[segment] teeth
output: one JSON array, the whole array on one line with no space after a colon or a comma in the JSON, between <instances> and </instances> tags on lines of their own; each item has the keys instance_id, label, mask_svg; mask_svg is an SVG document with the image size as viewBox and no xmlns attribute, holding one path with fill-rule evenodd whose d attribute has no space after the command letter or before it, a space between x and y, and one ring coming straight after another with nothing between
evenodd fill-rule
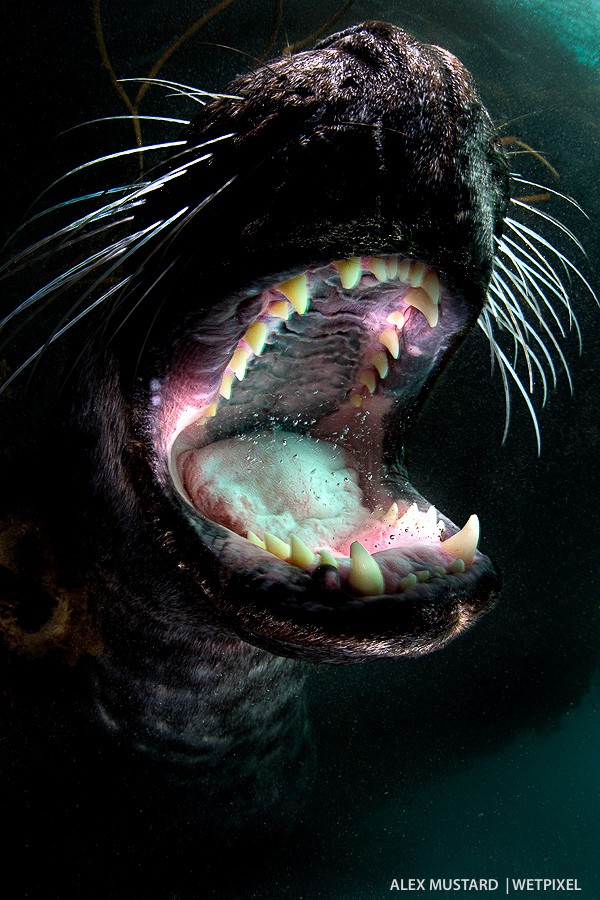
<instances>
[{"instance_id":1,"label":"teeth","mask_svg":"<svg viewBox=\"0 0 600 900\"><path fill-rule=\"evenodd\" d=\"M246 374L248 360L251 354L250 350L243 348L238 348L234 353L231 360L228 365L228 367L234 374L239 381L243 380Z\"/></svg>"},{"instance_id":2,"label":"teeth","mask_svg":"<svg viewBox=\"0 0 600 900\"><path fill-rule=\"evenodd\" d=\"M404 298L407 303L422 312L431 328L435 327L439 319L439 306L433 301L429 295L423 288L418 287L409 289Z\"/></svg>"},{"instance_id":3,"label":"teeth","mask_svg":"<svg viewBox=\"0 0 600 900\"><path fill-rule=\"evenodd\" d=\"M393 502L384 516L382 520L384 524L391 525L395 525L398 518L398 506L396 502Z\"/></svg>"},{"instance_id":4,"label":"teeth","mask_svg":"<svg viewBox=\"0 0 600 900\"><path fill-rule=\"evenodd\" d=\"M385 586L383 576L378 564L368 551L356 540L350 547L350 569L348 579L349 585L358 593L364 596L372 596L384 593Z\"/></svg>"},{"instance_id":5,"label":"teeth","mask_svg":"<svg viewBox=\"0 0 600 900\"><path fill-rule=\"evenodd\" d=\"M215 417L217 412L218 404L215 402L213 402L203 410L203 416L208 418Z\"/></svg>"},{"instance_id":6,"label":"teeth","mask_svg":"<svg viewBox=\"0 0 600 900\"><path fill-rule=\"evenodd\" d=\"M292 308L290 304L286 299L282 301L275 301L271 303L268 309L268 314L274 317L287 321L290 316Z\"/></svg>"},{"instance_id":7,"label":"teeth","mask_svg":"<svg viewBox=\"0 0 600 900\"><path fill-rule=\"evenodd\" d=\"M415 586L419 582L415 573L410 573L400 580L399 585L400 590L404 591L409 589Z\"/></svg>"},{"instance_id":8,"label":"teeth","mask_svg":"<svg viewBox=\"0 0 600 900\"><path fill-rule=\"evenodd\" d=\"M371 272L380 282L385 282L388 278L388 274L385 262L381 257L370 257L367 259L366 266L367 270Z\"/></svg>"},{"instance_id":9,"label":"teeth","mask_svg":"<svg viewBox=\"0 0 600 900\"><path fill-rule=\"evenodd\" d=\"M450 564L449 568L449 572L456 574L463 573L466 567L464 562L462 558L457 558Z\"/></svg>"},{"instance_id":10,"label":"teeth","mask_svg":"<svg viewBox=\"0 0 600 900\"><path fill-rule=\"evenodd\" d=\"M416 578L419 583L425 583L429 581L431 577L431 572L428 570L419 570L414 573Z\"/></svg>"},{"instance_id":11,"label":"teeth","mask_svg":"<svg viewBox=\"0 0 600 900\"><path fill-rule=\"evenodd\" d=\"M439 279L436 272L432 269L429 269L423 279L421 286L426 292L435 304L439 303L441 291L441 287Z\"/></svg>"},{"instance_id":12,"label":"teeth","mask_svg":"<svg viewBox=\"0 0 600 900\"><path fill-rule=\"evenodd\" d=\"M246 536L248 541L258 547L267 550L265 542L258 537L254 532L248 531Z\"/></svg>"},{"instance_id":13,"label":"teeth","mask_svg":"<svg viewBox=\"0 0 600 900\"><path fill-rule=\"evenodd\" d=\"M408 282L409 275L411 263L409 259L404 258L398 265L397 275L398 279L404 282Z\"/></svg>"},{"instance_id":14,"label":"teeth","mask_svg":"<svg viewBox=\"0 0 600 900\"><path fill-rule=\"evenodd\" d=\"M440 565L433 565L432 567L432 571L439 576L444 576L446 575L446 571L444 567Z\"/></svg>"},{"instance_id":15,"label":"teeth","mask_svg":"<svg viewBox=\"0 0 600 900\"><path fill-rule=\"evenodd\" d=\"M307 275L303 273L276 286L275 289L284 294L296 311L300 314L304 314L308 308L310 297L308 286Z\"/></svg>"},{"instance_id":16,"label":"teeth","mask_svg":"<svg viewBox=\"0 0 600 900\"><path fill-rule=\"evenodd\" d=\"M321 551L319 555L319 565L328 565L338 569L338 562L336 558L331 554L327 551Z\"/></svg>"},{"instance_id":17,"label":"teeth","mask_svg":"<svg viewBox=\"0 0 600 900\"><path fill-rule=\"evenodd\" d=\"M359 409L362 405L363 398L362 398L361 394L355 392L350 395L349 400L350 404L355 408Z\"/></svg>"},{"instance_id":18,"label":"teeth","mask_svg":"<svg viewBox=\"0 0 600 900\"><path fill-rule=\"evenodd\" d=\"M371 362L376 369L381 379L385 379L389 371L389 365L385 351L377 351L371 358Z\"/></svg>"},{"instance_id":19,"label":"teeth","mask_svg":"<svg viewBox=\"0 0 600 900\"><path fill-rule=\"evenodd\" d=\"M266 549L275 556L282 560L287 561L290 555L290 546L274 535L265 531L264 534Z\"/></svg>"},{"instance_id":20,"label":"teeth","mask_svg":"<svg viewBox=\"0 0 600 900\"><path fill-rule=\"evenodd\" d=\"M391 256L386 258L385 263L389 280L390 279L396 279L398 274L398 256Z\"/></svg>"},{"instance_id":21,"label":"teeth","mask_svg":"<svg viewBox=\"0 0 600 900\"><path fill-rule=\"evenodd\" d=\"M408 276L408 280L412 287L420 287L423 281L426 269L425 264L418 262L411 262Z\"/></svg>"},{"instance_id":22,"label":"teeth","mask_svg":"<svg viewBox=\"0 0 600 900\"><path fill-rule=\"evenodd\" d=\"M353 289L358 283L361 277L362 271L360 258L356 257L352 257L347 259L334 262L333 267L338 271L343 288L347 290Z\"/></svg>"},{"instance_id":23,"label":"teeth","mask_svg":"<svg viewBox=\"0 0 600 900\"><path fill-rule=\"evenodd\" d=\"M310 548L305 545L297 536L293 535L290 538L290 550L289 563L300 568L305 569L314 564L316 560L316 556Z\"/></svg>"},{"instance_id":24,"label":"teeth","mask_svg":"<svg viewBox=\"0 0 600 900\"><path fill-rule=\"evenodd\" d=\"M384 345L394 359L398 359L400 350L399 345L398 335L395 328L390 328L383 331L378 338L379 342Z\"/></svg>"},{"instance_id":25,"label":"teeth","mask_svg":"<svg viewBox=\"0 0 600 900\"><path fill-rule=\"evenodd\" d=\"M248 345L256 356L260 356L264 349L268 332L267 325L263 322L255 322L248 330L244 336L243 339Z\"/></svg>"},{"instance_id":26,"label":"teeth","mask_svg":"<svg viewBox=\"0 0 600 900\"><path fill-rule=\"evenodd\" d=\"M359 376L359 383L365 385L369 391L372 396L375 393L376 385L376 380L374 372L372 369L365 369Z\"/></svg>"},{"instance_id":27,"label":"teeth","mask_svg":"<svg viewBox=\"0 0 600 900\"><path fill-rule=\"evenodd\" d=\"M474 558L478 543L480 530L478 517L475 515L471 515L464 527L456 534L441 543L441 547L456 558L462 560L466 565L470 565Z\"/></svg>"},{"instance_id":28,"label":"teeth","mask_svg":"<svg viewBox=\"0 0 600 900\"><path fill-rule=\"evenodd\" d=\"M221 382L220 386L219 391L220 396L227 400L230 399L234 374L230 371L226 371L223 376Z\"/></svg>"},{"instance_id":29,"label":"teeth","mask_svg":"<svg viewBox=\"0 0 600 900\"><path fill-rule=\"evenodd\" d=\"M387 321L391 324L395 326L399 329L403 329L405 322L405 317L403 313L399 311L394 311L387 317Z\"/></svg>"}]
</instances>

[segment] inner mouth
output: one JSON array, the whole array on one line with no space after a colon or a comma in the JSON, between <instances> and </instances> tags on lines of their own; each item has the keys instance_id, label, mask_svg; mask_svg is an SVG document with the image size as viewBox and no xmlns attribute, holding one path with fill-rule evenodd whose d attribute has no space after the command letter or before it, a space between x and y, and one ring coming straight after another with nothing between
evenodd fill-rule
<instances>
[{"instance_id":1,"label":"inner mouth","mask_svg":"<svg viewBox=\"0 0 600 900\"><path fill-rule=\"evenodd\" d=\"M184 375L169 390L177 424L167 430L171 478L198 534L231 543L238 551L228 553L234 567L255 567L267 581L284 577L307 590L313 584L349 604L358 598L406 595L426 599L460 586L463 595L476 593L479 576L490 571L490 561L477 550L479 523L473 515L461 531L411 486L401 459L401 439L424 389L468 323L465 302L450 291L442 274L422 261L391 255L354 257L315 267L255 292L232 306L227 319L204 326L204 356L211 362L199 373L188 348ZM242 333L225 347L222 333Z\"/></svg>"}]
</instances>

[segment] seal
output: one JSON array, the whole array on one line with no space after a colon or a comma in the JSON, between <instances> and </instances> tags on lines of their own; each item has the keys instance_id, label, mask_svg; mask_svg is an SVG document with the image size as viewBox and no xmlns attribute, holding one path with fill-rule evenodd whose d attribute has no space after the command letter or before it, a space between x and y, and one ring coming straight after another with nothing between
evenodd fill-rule
<instances>
[{"instance_id":1,"label":"seal","mask_svg":"<svg viewBox=\"0 0 600 900\"><path fill-rule=\"evenodd\" d=\"M86 626L71 630L72 659L86 676L88 714L101 729L165 784L176 785L186 820L215 833L279 828L299 807L309 774L302 662L338 663L428 653L458 636L492 606L500 589L499 571L479 547L476 515L461 530L412 486L403 459L404 437L438 374L476 323L485 328L505 376L515 371L493 339L492 320L500 321L530 360L532 332L502 261L507 227L526 238L511 260L539 311L544 282L569 305L563 284L537 248L535 232L509 218L510 182L507 154L468 72L453 55L386 23L368 22L334 35L312 50L277 59L239 78L202 108L159 167L59 233L59 240L121 225L127 232L63 273L23 303L5 322L66 288L79 288L77 303L48 339L53 342L92 310L103 316L76 365L64 456L74 488L65 500L73 542L61 551L61 570L78 571L79 583L60 608L86 607Z\"/></svg>"}]
</instances>

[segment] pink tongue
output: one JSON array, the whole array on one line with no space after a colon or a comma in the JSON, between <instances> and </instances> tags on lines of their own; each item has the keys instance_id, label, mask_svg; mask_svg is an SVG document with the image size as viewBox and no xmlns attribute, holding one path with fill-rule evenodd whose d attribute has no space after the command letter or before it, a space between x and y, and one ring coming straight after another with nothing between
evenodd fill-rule
<instances>
[{"instance_id":1,"label":"pink tongue","mask_svg":"<svg viewBox=\"0 0 600 900\"><path fill-rule=\"evenodd\" d=\"M345 553L352 536L365 528L371 520L371 512L362 505L363 496L356 471L348 467L343 450L326 442L296 433L264 431L223 440L185 454L181 463L182 480L193 505L201 514L241 535L251 530L261 536L267 531L286 541L293 533L311 547Z\"/></svg>"}]
</instances>

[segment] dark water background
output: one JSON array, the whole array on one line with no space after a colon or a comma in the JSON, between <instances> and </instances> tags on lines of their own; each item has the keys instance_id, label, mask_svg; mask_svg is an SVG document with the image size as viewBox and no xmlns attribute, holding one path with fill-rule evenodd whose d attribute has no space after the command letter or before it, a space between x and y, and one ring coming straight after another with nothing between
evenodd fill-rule
<instances>
[{"instance_id":1,"label":"dark water background","mask_svg":"<svg viewBox=\"0 0 600 900\"><path fill-rule=\"evenodd\" d=\"M483 547L502 567L506 584L499 606L471 632L440 653L421 659L313 671L309 696L319 761L319 786L290 845L255 875L241 873L232 897L341 900L387 896L393 877L577 877L583 899L600 900L600 726L597 669L600 645L599 383L600 312L582 290L576 292L576 307L585 336L581 359L573 336L566 345L576 390L571 399L564 376L540 417L543 451L539 460L528 415L516 395L509 440L501 447L504 411L500 378L490 378L486 340L477 333L465 346L425 408L410 444L409 467L415 484L458 523L475 510L482 521ZM542 152L562 176L552 185L578 198L590 216L589 222L558 201L550 209L575 229L589 252L586 272L599 272L599 223L600 69L580 62L566 38L516 4L449 0L355 2L338 27L368 18L387 19L456 53L475 75L491 115L504 129ZM52 180L82 160L134 143L129 126L97 126L57 137L61 131L89 118L126 113L100 62L90 4L71 0L53 5L39 1L5 6L3 49L3 203L8 234L38 193ZM249 62L220 43L260 57L272 28L274 4L234 2L172 57L160 75L218 90ZM144 75L163 51L203 10L194 2L104 0L102 8L106 39L118 75ZM97 872L96 896L203 897L209 889L174 872L170 888L148 884L143 871L125 892L119 888L119 862L98 860L75 844L65 856L79 873ZM336 3L300 3L287 1L275 49L310 35L337 10ZM512 165L534 180L550 181L552 176L536 162L519 154ZM591 47L598 43L589 3L576 6ZM10 456L27 436L18 429L3 437L3 452ZM164 95L150 91L140 112L165 111ZM63 889L47 896L71 896L71 876L66 866ZM143 135L148 143L162 135L148 126Z\"/></svg>"}]
</instances>

